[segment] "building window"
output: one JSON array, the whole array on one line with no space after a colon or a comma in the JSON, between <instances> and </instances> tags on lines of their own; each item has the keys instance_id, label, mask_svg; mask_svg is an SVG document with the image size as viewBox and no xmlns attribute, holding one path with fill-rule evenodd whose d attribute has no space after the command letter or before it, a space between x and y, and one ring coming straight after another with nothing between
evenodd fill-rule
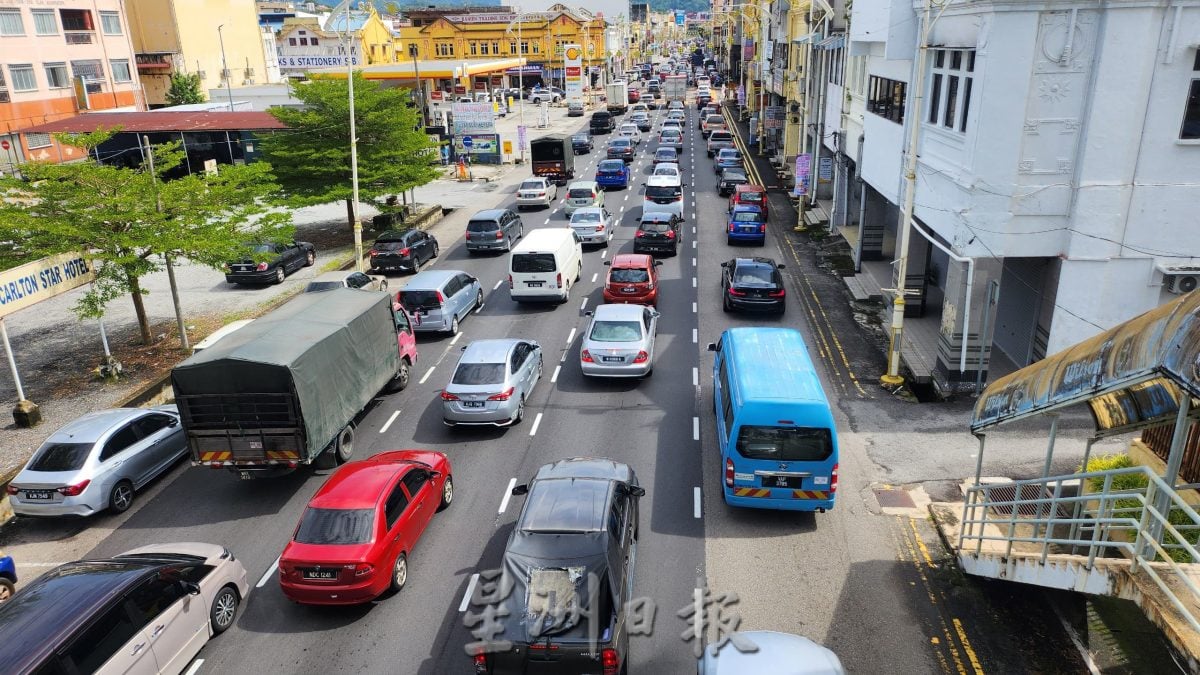
<instances>
[{"instance_id":1,"label":"building window","mask_svg":"<svg viewBox=\"0 0 1200 675\"><path fill-rule=\"evenodd\" d=\"M54 89L68 88L70 85L70 80L65 63L60 62L58 63L48 63L44 64L44 68L49 88Z\"/></svg>"},{"instance_id":2,"label":"building window","mask_svg":"<svg viewBox=\"0 0 1200 675\"><path fill-rule=\"evenodd\" d=\"M1180 140L1200 140L1200 49L1198 49L1195 58L1188 96L1185 106L1185 113L1180 135Z\"/></svg>"},{"instance_id":3,"label":"building window","mask_svg":"<svg viewBox=\"0 0 1200 675\"><path fill-rule=\"evenodd\" d=\"M289 46L297 46L297 39L295 38L288 38L289 42Z\"/></svg>"},{"instance_id":4,"label":"building window","mask_svg":"<svg viewBox=\"0 0 1200 675\"><path fill-rule=\"evenodd\" d=\"M435 44L435 52L438 58L451 57L455 56L454 44L450 41L440 41Z\"/></svg>"},{"instance_id":5,"label":"building window","mask_svg":"<svg viewBox=\"0 0 1200 675\"><path fill-rule=\"evenodd\" d=\"M27 148L32 149L47 147L51 146L52 142L50 134L46 133L27 133L25 136L26 144Z\"/></svg>"},{"instance_id":6,"label":"building window","mask_svg":"<svg viewBox=\"0 0 1200 675\"><path fill-rule=\"evenodd\" d=\"M121 59L117 60L111 60L110 63L114 83L123 83L132 81L130 66L128 59Z\"/></svg>"},{"instance_id":7,"label":"building window","mask_svg":"<svg viewBox=\"0 0 1200 675\"><path fill-rule=\"evenodd\" d=\"M500 47L500 41L494 41L490 44L492 45L492 54L497 56L501 54Z\"/></svg>"},{"instance_id":8,"label":"building window","mask_svg":"<svg viewBox=\"0 0 1200 675\"><path fill-rule=\"evenodd\" d=\"M489 42L480 42L479 45L481 55L489 55Z\"/></svg>"},{"instance_id":9,"label":"building window","mask_svg":"<svg viewBox=\"0 0 1200 675\"><path fill-rule=\"evenodd\" d=\"M843 81L843 57L844 53L843 48L838 48L827 51L829 68L828 77L829 82L836 85L842 85Z\"/></svg>"},{"instance_id":10,"label":"building window","mask_svg":"<svg viewBox=\"0 0 1200 675\"><path fill-rule=\"evenodd\" d=\"M529 54L529 41L521 41L520 48L520 54Z\"/></svg>"},{"instance_id":11,"label":"building window","mask_svg":"<svg viewBox=\"0 0 1200 675\"><path fill-rule=\"evenodd\" d=\"M64 31L94 31L95 29L90 11L84 10L64 9L60 11L61 21Z\"/></svg>"},{"instance_id":12,"label":"building window","mask_svg":"<svg viewBox=\"0 0 1200 675\"><path fill-rule=\"evenodd\" d=\"M868 85L867 100L867 107L868 111L891 121L903 124L906 89L906 83L876 76L870 76Z\"/></svg>"},{"instance_id":13,"label":"building window","mask_svg":"<svg viewBox=\"0 0 1200 675\"><path fill-rule=\"evenodd\" d=\"M317 37L314 37L310 38L310 46L318 46L318 39Z\"/></svg>"},{"instance_id":14,"label":"building window","mask_svg":"<svg viewBox=\"0 0 1200 675\"><path fill-rule=\"evenodd\" d=\"M113 12L101 11L100 16L104 35L122 35L122 30L120 16L119 12Z\"/></svg>"},{"instance_id":15,"label":"building window","mask_svg":"<svg viewBox=\"0 0 1200 675\"><path fill-rule=\"evenodd\" d=\"M932 56L929 106L926 119L929 124L940 125L948 129L964 132L968 122L970 99L972 90L975 59L975 50L950 49L935 49Z\"/></svg>"},{"instance_id":16,"label":"building window","mask_svg":"<svg viewBox=\"0 0 1200 675\"><path fill-rule=\"evenodd\" d=\"M469 55L474 56L478 55L478 43L472 40L469 44Z\"/></svg>"},{"instance_id":17,"label":"building window","mask_svg":"<svg viewBox=\"0 0 1200 675\"><path fill-rule=\"evenodd\" d=\"M35 9L31 12L34 19L35 31L37 35L58 35L58 29L57 21L54 10Z\"/></svg>"},{"instance_id":18,"label":"building window","mask_svg":"<svg viewBox=\"0 0 1200 675\"><path fill-rule=\"evenodd\" d=\"M301 37L299 40L301 46L308 46L308 38Z\"/></svg>"},{"instance_id":19,"label":"building window","mask_svg":"<svg viewBox=\"0 0 1200 675\"><path fill-rule=\"evenodd\" d=\"M20 36L25 35L21 13L19 9L5 9L0 11L0 35L9 36Z\"/></svg>"},{"instance_id":20,"label":"building window","mask_svg":"<svg viewBox=\"0 0 1200 675\"><path fill-rule=\"evenodd\" d=\"M101 62L98 60L71 61L71 69L74 77L84 76L89 84L96 83L101 83L106 80Z\"/></svg>"},{"instance_id":21,"label":"building window","mask_svg":"<svg viewBox=\"0 0 1200 675\"><path fill-rule=\"evenodd\" d=\"M12 91L18 92L27 91L33 91L37 89L37 84L32 64L12 64L8 66L9 70Z\"/></svg>"},{"instance_id":22,"label":"building window","mask_svg":"<svg viewBox=\"0 0 1200 675\"><path fill-rule=\"evenodd\" d=\"M539 54L540 52L540 41L536 41L532 43L532 50L534 54Z\"/></svg>"}]
</instances>

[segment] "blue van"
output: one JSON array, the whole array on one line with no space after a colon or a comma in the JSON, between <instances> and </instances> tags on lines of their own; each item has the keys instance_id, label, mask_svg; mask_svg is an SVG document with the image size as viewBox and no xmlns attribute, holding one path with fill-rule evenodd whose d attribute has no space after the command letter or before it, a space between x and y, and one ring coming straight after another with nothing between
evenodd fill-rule
<instances>
[{"instance_id":1,"label":"blue van","mask_svg":"<svg viewBox=\"0 0 1200 675\"><path fill-rule=\"evenodd\" d=\"M823 512L834 507L838 478L838 444L833 415L801 334L789 328L743 327L726 330L718 342L707 347L716 353L713 375L713 395L723 475L723 494L728 505L756 508Z\"/></svg>"}]
</instances>

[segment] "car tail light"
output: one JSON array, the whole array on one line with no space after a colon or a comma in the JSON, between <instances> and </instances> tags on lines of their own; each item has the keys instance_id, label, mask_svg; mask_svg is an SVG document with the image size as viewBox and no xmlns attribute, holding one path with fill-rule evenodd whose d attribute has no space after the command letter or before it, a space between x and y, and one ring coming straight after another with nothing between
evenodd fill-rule
<instances>
[{"instance_id":1,"label":"car tail light","mask_svg":"<svg viewBox=\"0 0 1200 675\"><path fill-rule=\"evenodd\" d=\"M458 396L443 390L441 393L441 399L444 401L456 401L460 400Z\"/></svg>"},{"instance_id":2,"label":"car tail light","mask_svg":"<svg viewBox=\"0 0 1200 675\"><path fill-rule=\"evenodd\" d=\"M374 566L368 563L360 563L354 566L354 577L360 577L371 574L374 570Z\"/></svg>"},{"instance_id":3,"label":"car tail light","mask_svg":"<svg viewBox=\"0 0 1200 675\"><path fill-rule=\"evenodd\" d=\"M768 291L768 297L779 298L785 297L785 289L781 288L774 291Z\"/></svg>"},{"instance_id":4,"label":"car tail light","mask_svg":"<svg viewBox=\"0 0 1200 675\"><path fill-rule=\"evenodd\" d=\"M758 229L760 233L765 233L766 228L766 224L760 224Z\"/></svg>"},{"instance_id":5,"label":"car tail light","mask_svg":"<svg viewBox=\"0 0 1200 675\"><path fill-rule=\"evenodd\" d=\"M590 353L587 349L583 349L580 354L581 362L590 363L594 363L594 360Z\"/></svg>"},{"instance_id":6,"label":"car tail light","mask_svg":"<svg viewBox=\"0 0 1200 675\"><path fill-rule=\"evenodd\" d=\"M561 273L557 273L559 274L556 274L556 285L561 288L563 286Z\"/></svg>"},{"instance_id":7,"label":"car tail light","mask_svg":"<svg viewBox=\"0 0 1200 675\"><path fill-rule=\"evenodd\" d=\"M486 654L482 652L474 654L474 660L475 672L478 674L486 673L487 669L487 665Z\"/></svg>"},{"instance_id":8,"label":"car tail light","mask_svg":"<svg viewBox=\"0 0 1200 675\"><path fill-rule=\"evenodd\" d=\"M731 459L727 459L725 467L725 483L727 487L732 487L734 483L734 465Z\"/></svg>"},{"instance_id":9,"label":"car tail light","mask_svg":"<svg viewBox=\"0 0 1200 675\"><path fill-rule=\"evenodd\" d=\"M605 226L602 224L600 224L595 227L595 231L598 232L602 232L605 230Z\"/></svg>"},{"instance_id":10,"label":"car tail light","mask_svg":"<svg viewBox=\"0 0 1200 675\"><path fill-rule=\"evenodd\" d=\"M673 229L669 229L666 234L667 238L670 239L674 239L676 235L674 230Z\"/></svg>"},{"instance_id":11,"label":"car tail light","mask_svg":"<svg viewBox=\"0 0 1200 675\"><path fill-rule=\"evenodd\" d=\"M507 280L509 288L511 291L513 288L513 280L511 274L507 275Z\"/></svg>"},{"instance_id":12,"label":"car tail light","mask_svg":"<svg viewBox=\"0 0 1200 675\"><path fill-rule=\"evenodd\" d=\"M638 352L637 356L634 358L633 363L644 363L648 360L648 356L647 352L643 350Z\"/></svg>"},{"instance_id":13,"label":"car tail light","mask_svg":"<svg viewBox=\"0 0 1200 675\"><path fill-rule=\"evenodd\" d=\"M57 491L64 496L78 496L85 490L90 483L90 480L86 480L73 485L69 485L57 488Z\"/></svg>"},{"instance_id":14,"label":"car tail light","mask_svg":"<svg viewBox=\"0 0 1200 675\"><path fill-rule=\"evenodd\" d=\"M641 230L638 230L635 234L635 238L642 238L645 236L645 232Z\"/></svg>"},{"instance_id":15,"label":"car tail light","mask_svg":"<svg viewBox=\"0 0 1200 675\"><path fill-rule=\"evenodd\" d=\"M262 271L267 271L269 268L269 264L265 262L261 263L260 263L256 266L256 270L261 272Z\"/></svg>"},{"instance_id":16,"label":"car tail light","mask_svg":"<svg viewBox=\"0 0 1200 675\"><path fill-rule=\"evenodd\" d=\"M500 240L498 239L503 239L503 232L502 230L496 232L495 239Z\"/></svg>"},{"instance_id":17,"label":"car tail light","mask_svg":"<svg viewBox=\"0 0 1200 675\"><path fill-rule=\"evenodd\" d=\"M601 653L601 663L604 675L614 675L618 672L619 660L619 656L616 650L612 648L604 648Z\"/></svg>"},{"instance_id":18,"label":"car tail light","mask_svg":"<svg viewBox=\"0 0 1200 675\"><path fill-rule=\"evenodd\" d=\"M398 254L402 256L406 256L411 254L411 248L406 247L399 250Z\"/></svg>"},{"instance_id":19,"label":"car tail light","mask_svg":"<svg viewBox=\"0 0 1200 675\"><path fill-rule=\"evenodd\" d=\"M489 396L487 400L492 401L505 401L509 400L515 391L513 387L509 387L509 388L502 392Z\"/></svg>"},{"instance_id":20,"label":"car tail light","mask_svg":"<svg viewBox=\"0 0 1200 675\"><path fill-rule=\"evenodd\" d=\"M378 255L380 253L375 249L373 248L368 251L368 256L369 256L373 257Z\"/></svg>"},{"instance_id":21,"label":"car tail light","mask_svg":"<svg viewBox=\"0 0 1200 675\"><path fill-rule=\"evenodd\" d=\"M838 474L839 464L835 463L831 473L830 484L830 490L831 494L836 493L838 484Z\"/></svg>"},{"instance_id":22,"label":"car tail light","mask_svg":"<svg viewBox=\"0 0 1200 675\"><path fill-rule=\"evenodd\" d=\"M733 232L735 231L735 223L731 222L728 227L728 231L732 233Z\"/></svg>"},{"instance_id":23,"label":"car tail light","mask_svg":"<svg viewBox=\"0 0 1200 675\"><path fill-rule=\"evenodd\" d=\"M8 495L16 495L19 491L17 487L10 483L6 487L6 491Z\"/></svg>"},{"instance_id":24,"label":"car tail light","mask_svg":"<svg viewBox=\"0 0 1200 675\"><path fill-rule=\"evenodd\" d=\"M441 305L444 301L444 297L440 291L435 291L436 300Z\"/></svg>"}]
</instances>

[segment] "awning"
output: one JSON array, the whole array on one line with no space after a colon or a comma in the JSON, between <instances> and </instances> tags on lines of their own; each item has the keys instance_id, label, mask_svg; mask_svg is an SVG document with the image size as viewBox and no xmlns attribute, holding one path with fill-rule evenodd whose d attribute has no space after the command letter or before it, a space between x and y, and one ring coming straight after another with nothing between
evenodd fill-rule
<instances>
[{"instance_id":1,"label":"awning","mask_svg":"<svg viewBox=\"0 0 1200 675\"><path fill-rule=\"evenodd\" d=\"M845 39L844 35L838 34L825 39L818 43L817 47L824 50L834 50L840 48L844 45Z\"/></svg>"},{"instance_id":2,"label":"awning","mask_svg":"<svg viewBox=\"0 0 1200 675\"><path fill-rule=\"evenodd\" d=\"M802 44L808 42L819 42L823 36L819 31L796 37L792 40L793 44Z\"/></svg>"},{"instance_id":3,"label":"awning","mask_svg":"<svg viewBox=\"0 0 1200 675\"><path fill-rule=\"evenodd\" d=\"M1168 423L1178 414L1181 391L1200 398L1200 291L1194 291L1089 339L997 380L988 386L976 403L971 424L972 432L1080 403L1088 403L1099 435L1107 435L1131 431L1158 422Z\"/></svg>"}]
</instances>

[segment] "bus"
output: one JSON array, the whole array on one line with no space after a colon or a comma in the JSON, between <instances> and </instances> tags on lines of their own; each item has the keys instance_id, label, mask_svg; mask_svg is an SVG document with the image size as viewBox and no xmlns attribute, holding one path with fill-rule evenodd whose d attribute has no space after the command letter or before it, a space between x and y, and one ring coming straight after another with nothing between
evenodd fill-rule
<instances>
[{"instance_id":1,"label":"bus","mask_svg":"<svg viewBox=\"0 0 1200 675\"><path fill-rule=\"evenodd\" d=\"M802 337L797 330L785 328L742 327L725 330L717 343L707 345L716 354L713 373L713 399L723 475L723 493L726 503L738 507L823 512L834 507L838 480L838 440L832 412Z\"/></svg>"}]
</instances>

